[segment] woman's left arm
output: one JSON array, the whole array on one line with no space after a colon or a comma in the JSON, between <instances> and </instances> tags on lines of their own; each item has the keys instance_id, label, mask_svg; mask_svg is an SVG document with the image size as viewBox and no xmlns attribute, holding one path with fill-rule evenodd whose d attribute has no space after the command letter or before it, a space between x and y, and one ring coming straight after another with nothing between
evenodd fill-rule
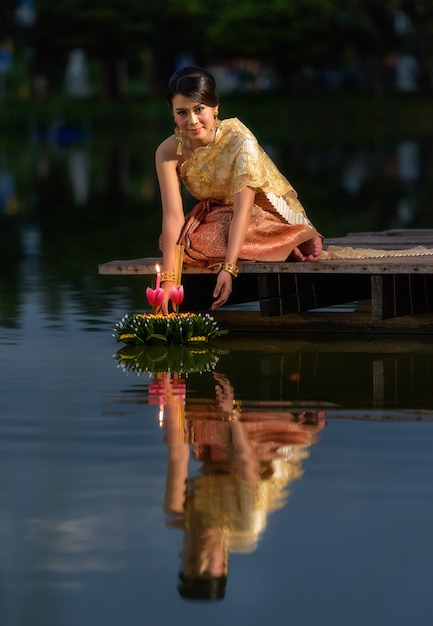
<instances>
[{"instance_id":1,"label":"woman's left arm","mask_svg":"<svg viewBox=\"0 0 433 626\"><path fill-rule=\"evenodd\" d=\"M230 264L236 264L241 250L246 238L248 227L250 223L255 194L255 190L249 187L245 187L242 191L234 195L233 210L233 217L229 229L227 250L225 259L225 263ZM215 300L211 308L213 310L225 304L232 291L232 286L233 276L227 271L223 269L218 274L216 285L213 294Z\"/></svg>"}]
</instances>

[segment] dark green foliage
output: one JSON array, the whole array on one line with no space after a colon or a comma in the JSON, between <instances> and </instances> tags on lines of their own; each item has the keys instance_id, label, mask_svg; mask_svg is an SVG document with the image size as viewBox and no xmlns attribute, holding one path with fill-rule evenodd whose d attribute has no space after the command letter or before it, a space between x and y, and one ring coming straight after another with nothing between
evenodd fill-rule
<instances>
[{"instance_id":1,"label":"dark green foliage","mask_svg":"<svg viewBox=\"0 0 433 626\"><path fill-rule=\"evenodd\" d=\"M18 45L30 45L33 51L32 70L47 73L52 80L60 81L69 50L79 47L85 49L91 60L100 64L104 85L101 95L111 99L122 97L122 87L119 83L118 70L120 62L127 63L128 69L139 68L145 58L151 89L162 90L175 66L178 55L187 52L200 64L207 65L226 59L241 58L255 59L275 68L283 84L291 84L293 72L304 66L340 68L348 64L362 63L368 67L375 82L380 81L379 70L386 55L410 50L418 56L421 68L427 68L433 55L433 24L431 3L427 0L412 2L405 0L238 0L220 0L217 7L213 4L194 0L121 0L56 0L37 0L37 22L24 33L17 29L14 19L15 1L2 0L0 11L0 39L16 37ZM412 33L398 33L395 28L395 9L404 10L412 26Z\"/></svg>"}]
</instances>

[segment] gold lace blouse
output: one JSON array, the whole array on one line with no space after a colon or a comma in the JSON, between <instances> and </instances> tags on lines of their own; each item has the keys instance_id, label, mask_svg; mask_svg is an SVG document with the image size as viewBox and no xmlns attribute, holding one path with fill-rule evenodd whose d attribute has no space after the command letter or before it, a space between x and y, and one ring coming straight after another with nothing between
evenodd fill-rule
<instances>
[{"instance_id":1,"label":"gold lace blouse","mask_svg":"<svg viewBox=\"0 0 433 626\"><path fill-rule=\"evenodd\" d=\"M214 141L207 145L197 148L192 154L180 167L180 178L192 196L199 200L213 198L226 205L232 204L234 195L248 186L256 190L256 195L265 194L268 200L288 224L304 224L311 225L299 200L296 191L285 177L280 172L267 154L261 147L252 132L238 118L230 118L222 121L216 131Z\"/></svg>"}]
</instances>

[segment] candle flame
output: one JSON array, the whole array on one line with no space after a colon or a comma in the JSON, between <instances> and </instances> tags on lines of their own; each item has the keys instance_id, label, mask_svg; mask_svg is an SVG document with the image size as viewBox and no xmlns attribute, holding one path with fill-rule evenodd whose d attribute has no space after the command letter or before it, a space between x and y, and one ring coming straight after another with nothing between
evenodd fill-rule
<instances>
[{"instance_id":1,"label":"candle flame","mask_svg":"<svg viewBox=\"0 0 433 626\"><path fill-rule=\"evenodd\" d=\"M160 267L157 263L155 267L157 273L160 273Z\"/></svg>"}]
</instances>

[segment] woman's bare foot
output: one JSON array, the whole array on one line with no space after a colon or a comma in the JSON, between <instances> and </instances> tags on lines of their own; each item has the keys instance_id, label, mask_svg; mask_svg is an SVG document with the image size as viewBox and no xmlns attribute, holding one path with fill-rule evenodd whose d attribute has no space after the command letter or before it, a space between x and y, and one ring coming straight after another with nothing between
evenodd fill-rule
<instances>
[{"instance_id":1,"label":"woman's bare foot","mask_svg":"<svg viewBox=\"0 0 433 626\"><path fill-rule=\"evenodd\" d=\"M289 257L289 260L298 261L316 261L320 260L322 252L322 237L317 236L301 244L297 247L295 247Z\"/></svg>"}]
</instances>

